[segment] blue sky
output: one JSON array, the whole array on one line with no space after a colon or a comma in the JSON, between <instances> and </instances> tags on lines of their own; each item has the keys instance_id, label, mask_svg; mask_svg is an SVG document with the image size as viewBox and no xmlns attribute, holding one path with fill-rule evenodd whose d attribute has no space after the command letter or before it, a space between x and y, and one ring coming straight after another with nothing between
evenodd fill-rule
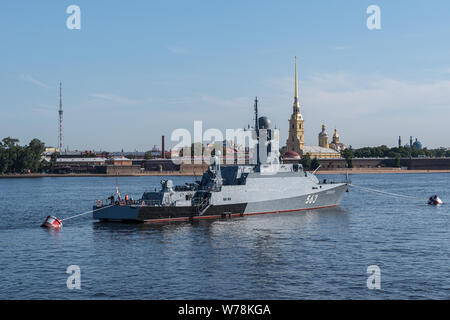
<instances>
[{"instance_id":1,"label":"blue sky","mask_svg":"<svg viewBox=\"0 0 450 320\"><path fill-rule=\"evenodd\" d=\"M326 124L330 135L336 126L343 142L354 147L386 144L394 147L400 134L405 144L411 135L429 147L449 147L450 91L450 1L277 1L55 1L15 1L2 1L0 12L0 88L0 137L13 136L27 144L34 136L51 145L57 145L58 129L58 81L63 81L64 119L64 144L71 149L146 150L159 143L163 134L168 138L175 128L193 129L193 120L203 120L203 127L221 129L242 127L252 122L252 106L255 95L260 99L260 112L268 116L280 129L282 146L286 139L293 98L294 55L299 56L300 97L301 111L305 120L305 144L316 145L322 122ZM376 3L381 9L381 30L368 30L366 26L366 7ZM81 30L66 29L66 7L76 3L81 9Z\"/></svg>"}]
</instances>

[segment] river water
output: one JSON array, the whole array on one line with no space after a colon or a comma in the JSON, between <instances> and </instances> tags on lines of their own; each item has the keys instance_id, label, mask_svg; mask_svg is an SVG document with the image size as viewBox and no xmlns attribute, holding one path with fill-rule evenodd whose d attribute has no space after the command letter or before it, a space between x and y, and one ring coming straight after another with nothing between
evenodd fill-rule
<instances>
[{"instance_id":1,"label":"river water","mask_svg":"<svg viewBox=\"0 0 450 320\"><path fill-rule=\"evenodd\" d=\"M115 191L115 178L101 177L36 178L32 179L0 179L1 222L0 227L0 299L450 299L450 193L449 186L450 174L434 174L364 174L351 176L352 182L357 185L423 198L417 201L371 193L353 188L346 194L338 208L264 215L222 220L152 224L99 223L93 220L91 214L65 221L61 231L48 230L38 227L49 214L62 218L89 210L96 199L104 199ZM159 177L119 177L120 191L135 198L159 186ZM380 289L367 289L367 267L375 264L380 270ZM69 276L67 269L72 264L80 267L80 289L68 289L66 282ZM439 207L427 206L425 198L436 193L449 203ZM172 177L175 183L193 182L192 177ZM334 176L319 176L330 179Z\"/></svg>"}]
</instances>

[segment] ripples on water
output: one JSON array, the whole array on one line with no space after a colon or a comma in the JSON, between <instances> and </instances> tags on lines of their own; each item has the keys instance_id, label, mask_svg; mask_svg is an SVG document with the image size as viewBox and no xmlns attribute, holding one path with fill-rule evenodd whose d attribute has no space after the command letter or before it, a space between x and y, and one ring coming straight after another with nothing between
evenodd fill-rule
<instances>
[{"instance_id":1,"label":"ripples on water","mask_svg":"<svg viewBox=\"0 0 450 320\"><path fill-rule=\"evenodd\" d=\"M449 204L439 207L426 206L425 201L412 201L368 193L354 189L345 195L340 208L306 212L275 214L238 218L230 220L198 221L193 223L151 224L98 223L90 215L68 220L61 231L47 230L38 227L47 214L51 214L64 218L90 209L95 199L105 198L114 191L115 178L76 178L0 179L1 222L0 227L0 299L7 299L418 299L423 298L450 299ZM449 174L376 174L352 176L353 184L425 198L435 193L450 204ZM120 191L138 199L143 192L159 187L159 177L128 177L119 179ZM366 267L374 264L381 268L381 290L369 290L366 286ZM66 268L74 264L81 267L81 290L68 290ZM175 184L194 180L186 177L173 177Z\"/></svg>"}]
</instances>

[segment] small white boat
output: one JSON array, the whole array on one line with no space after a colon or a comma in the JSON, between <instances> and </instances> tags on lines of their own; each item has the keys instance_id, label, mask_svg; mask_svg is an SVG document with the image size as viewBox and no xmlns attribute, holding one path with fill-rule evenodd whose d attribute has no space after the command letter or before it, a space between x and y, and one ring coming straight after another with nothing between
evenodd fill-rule
<instances>
[{"instance_id":1,"label":"small white boat","mask_svg":"<svg viewBox=\"0 0 450 320\"><path fill-rule=\"evenodd\" d=\"M443 202L437 195L433 195L435 196L430 197L428 201L428 204L431 205L439 205L443 204Z\"/></svg>"}]
</instances>

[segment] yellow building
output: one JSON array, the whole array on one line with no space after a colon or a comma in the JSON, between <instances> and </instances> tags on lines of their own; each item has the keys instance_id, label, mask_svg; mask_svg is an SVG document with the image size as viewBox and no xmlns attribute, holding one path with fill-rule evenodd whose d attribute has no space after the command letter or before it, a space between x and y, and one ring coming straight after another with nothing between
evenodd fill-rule
<instances>
[{"instance_id":1,"label":"yellow building","mask_svg":"<svg viewBox=\"0 0 450 320\"><path fill-rule=\"evenodd\" d=\"M340 153L333 149L329 148L325 148L318 146L305 146L303 150L303 156L307 154L312 158L324 159L337 158L341 158Z\"/></svg>"},{"instance_id":2,"label":"yellow building","mask_svg":"<svg viewBox=\"0 0 450 320\"><path fill-rule=\"evenodd\" d=\"M117 157L106 160L106 162L108 165L121 166L132 166L132 160L122 156L123 157Z\"/></svg>"},{"instance_id":3,"label":"yellow building","mask_svg":"<svg viewBox=\"0 0 450 320\"><path fill-rule=\"evenodd\" d=\"M59 152L59 149L55 147L45 147L44 149L44 153L52 153Z\"/></svg>"},{"instance_id":4,"label":"yellow building","mask_svg":"<svg viewBox=\"0 0 450 320\"><path fill-rule=\"evenodd\" d=\"M289 120L289 134L286 143L285 153L289 158L296 154L300 156L304 156L308 153L311 158L339 158L340 154L339 149L330 148L329 142L329 137L324 124L322 126L322 132L319 133L319 146L304 146L304 120L300 112L300 106L298 94L297 64L297 57L295 57L295 88L294 97L293 112ZM337 136L337 142L340 138ZM336 129L335 134L337 134Z\"/></svg>"}]
</instances>

